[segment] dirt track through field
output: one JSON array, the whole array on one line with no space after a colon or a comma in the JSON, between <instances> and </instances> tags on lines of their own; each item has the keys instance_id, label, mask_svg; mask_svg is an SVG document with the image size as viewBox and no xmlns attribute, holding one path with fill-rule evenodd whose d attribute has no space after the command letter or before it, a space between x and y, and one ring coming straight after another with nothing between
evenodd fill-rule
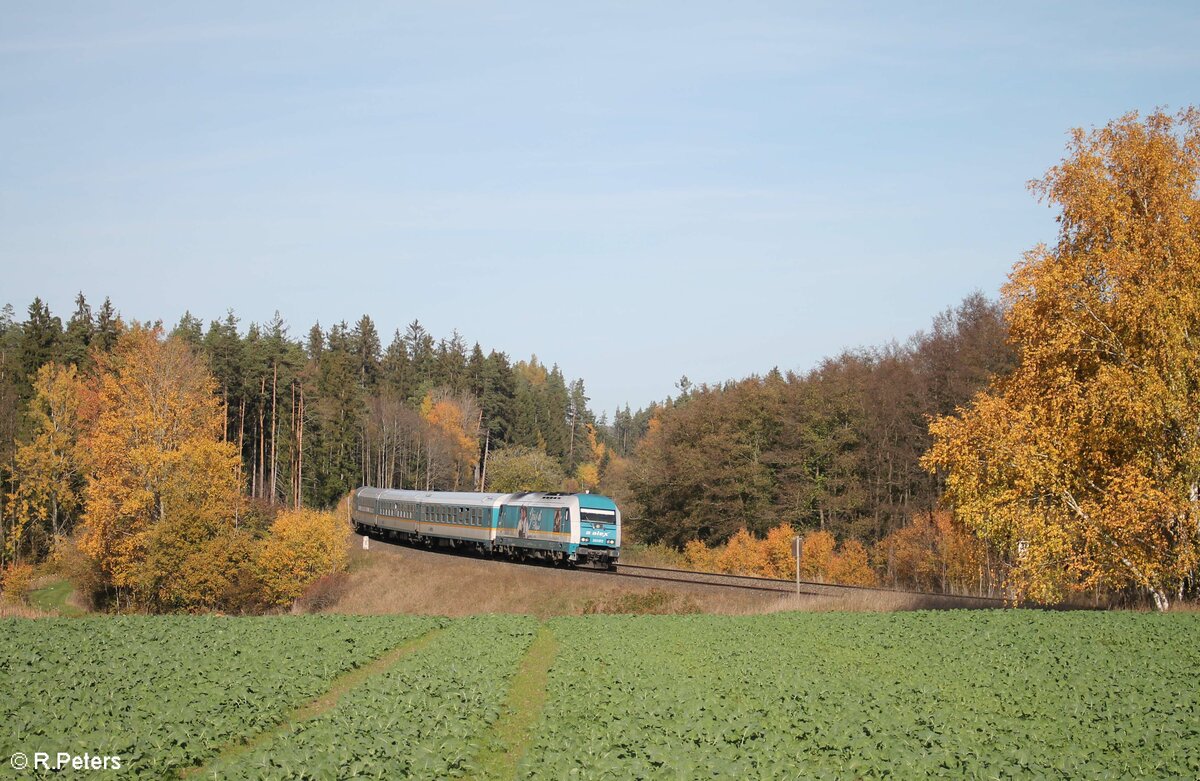
<instances>
[{"instance_id":1,"label":"dirt track through field","mask_svg":"<svg viewBox=\"0 0 1200 781\"><path fill-rule=\"evenodd\" d=\"M471 781L495 781L515 778L517 767L533 737L533 728L544 709L549 671L558 653L558 641L547 625L542 624L537 635L525 655L513 680L499 719L493 724L483 750L476 763L479 769L471 777Z\"/></svg>"},{"instance_id":2,"label":"dirt track through field","mask_svg":"<svg viewBox=\"0 0 1200 781\"><path fill-rule=\"evenodd\" d=\"M403 658L421 649L441 633L443 629L433 629L425 634L402 643L371 662L347 672L332 681L330 688L323 694L294 708L283 720L273 727L227 745L220 750L203 765L182 770L179 774L179 778L203 778L208 768L219 763L223 764L290 730L296 725L317 717L334 708L345 693L372 677L385 673Z\"/></svg>"}]
</instances>

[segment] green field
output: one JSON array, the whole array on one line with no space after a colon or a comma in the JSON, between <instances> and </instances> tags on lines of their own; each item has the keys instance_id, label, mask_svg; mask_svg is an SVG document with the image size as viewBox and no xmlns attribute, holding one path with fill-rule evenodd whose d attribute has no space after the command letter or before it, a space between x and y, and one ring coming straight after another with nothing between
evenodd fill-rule
<instances>
[{"instance_id":1,"label":"green field","mask_svg":"<svg viewBox=\"0 0 1200 781\"><path fill-rule=\"evenodd\" d=\"M475 777L566 778L792 778L901 777L1004 778L1197 777L1200 769L1200 617L1191 614L983 612L778 614L769 616L599 616L539 621L517 616L442 619L411 617L106 618L3 621L0 639L0 756L37 751L120 754L125 777L160 778L182 772L202 778Z\"/></svg>"}]
</instances>

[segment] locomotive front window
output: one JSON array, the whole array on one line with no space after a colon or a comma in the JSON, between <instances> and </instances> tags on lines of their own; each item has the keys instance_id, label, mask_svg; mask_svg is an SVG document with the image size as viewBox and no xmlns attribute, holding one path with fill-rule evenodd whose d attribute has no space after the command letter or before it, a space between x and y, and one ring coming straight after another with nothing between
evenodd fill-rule
<instances>
[{"instance_id":1,"label":"locomotive front window","mask_svg":"<svg viewBox=\"0 0 1200 781\"><path fill-rule=\"evenodd\" d=\"M616 523L616 512L608 510L582 509L580 515L583 522L614 524Z\"/></svg>"}]
</instances>

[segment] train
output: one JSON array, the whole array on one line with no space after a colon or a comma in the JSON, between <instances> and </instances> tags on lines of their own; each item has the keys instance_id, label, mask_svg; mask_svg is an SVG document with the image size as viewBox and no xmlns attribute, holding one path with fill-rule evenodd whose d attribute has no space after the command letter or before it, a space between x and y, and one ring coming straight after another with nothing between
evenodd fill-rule
<instances>
[{"instance_id":1,"label":"train","mask_svg":"<svg viewBox=\"0 0 1200 781\"><path fill-rule=\"evenodd\" d=\"M484 554L523 560L544 560L569 566L584 565L615 570L620 555L621 537L621 512L612 498L592 493L486 493L402 490L363 486L355 490L351 505L351 517L357 532L449 548L476 550Z\"/></svg>"}]
</instances>

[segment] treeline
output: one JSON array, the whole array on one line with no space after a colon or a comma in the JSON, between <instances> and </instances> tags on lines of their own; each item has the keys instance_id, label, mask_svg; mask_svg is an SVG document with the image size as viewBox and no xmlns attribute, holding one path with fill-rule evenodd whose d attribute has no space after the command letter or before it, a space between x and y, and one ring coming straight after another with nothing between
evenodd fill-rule
<instances>
[{"instance_id":1,"label":"treeline","mask_svg":"<svg viewBox=\"0 0 1200 781\"><path fill-rule=\"evenodd\" d=\"M900 345L846 352L805 374L771 372L720 386L693 386L681 379L679 396L636 412L619 409L611 423L591 413L583 380L568 381L558 368L467 345L459 333L437 340L415 320L384 347L372 318L310 329L304 341L293 338L281 316L242 327L233 313L206 325L189 313L169 332L170 339L187 345L212 375L220 413L219 438L237 453L242 494L267 506L329 507L357 484L451 490L605 490L622 501L633 535L649 542L722 544L743 528L762 535L781 523L874 544L936 504L940 486L918 462L929 446L928 417L950 413L1013 364L999 307L977 293L935 319L931 329ZM70 534L84 507L48 498L44 507L18 504L29 470L18 465L17 450L35 436L34 381L43 365L70 366L83 376L113 351L126 326L108 299L95 314L81 293L65 326L39 298L29 306L26 320L17 321L10 305L0 316L0 423L2 431L4 561L44 559L55 537Z\"/></svg>"},{"instance_id":2,"label":"treeline","mask_svg":"<svg viewBox=\"0 0 1200 781\"><path fill-rule=\"evenodd\" d=\"M244 495L267 507L330 507L356 485L453 490L540 488L550 490L595 489L617 455L608 443L609 426L590 412L583 380L568 382L557 366L546 367L535 357L514 363L505 353L468 346L458 333L438 340L415 321L383 346L375 323L365 315L353 325L313 326L303 341L294 338L278 313L269 323L241 326L233 312L206 325L189 313L159 339L186 345L211 374L219 414L218 439L232 448L239 467L236 479ZM0 315L0 533L2 562L39 561L49 556L55 536L70 535L86 507L57 500L68 491L50 491L41 503L22 501L43 465L20 463L18 452L43 434L35 383L43 366L70 367L81 377L92 373L112 355L127 328L109 299L95 312L81 293L65 325L39 298L29 305L27 318L19 322L10 304ZM625 410L622 445L633 447L635 416ZM497 480L486 475L493 458L498 467ZM530 473L531 465L549 463L549 471Z\"/></svg>"},{"instance_id":3,"label":"treeline","mask_svg":"<svg viewBox=\"0 0 1200 781\"><path fill-rule=\"evenodd\" d=\"M693 540L719 546L743 528L761 536L782 522L798 529L826 530L840 539L857 539L870 546L937 507L941 486L919 462L931 444L929 418L951 413L985 387L992 377L1008 373L1015 364L1000 306L977 292L935 318L931 328L902 343L845 352L802 374L777 371L717 386L681 384L681 395L655 408L621 491L638 537L679 547Z\"/></svg>"}]
</instances>

